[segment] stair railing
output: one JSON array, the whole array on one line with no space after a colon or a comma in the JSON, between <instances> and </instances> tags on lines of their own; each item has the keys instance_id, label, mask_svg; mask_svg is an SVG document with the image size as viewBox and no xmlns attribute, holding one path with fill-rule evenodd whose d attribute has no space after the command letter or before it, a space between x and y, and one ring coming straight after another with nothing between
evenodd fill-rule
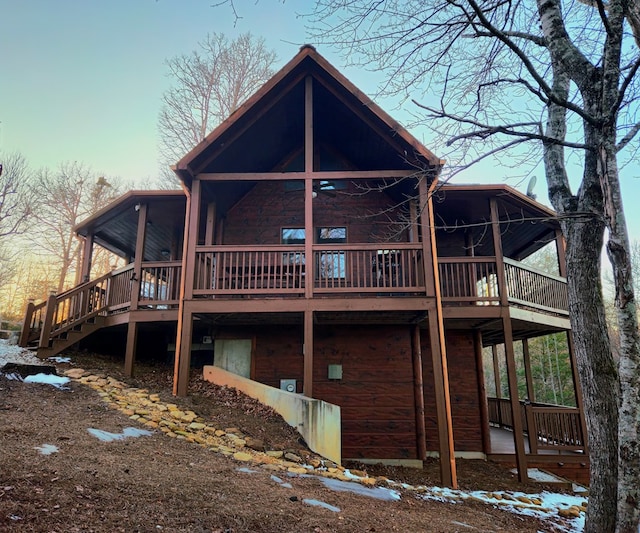
<instances>
[{"instance_id":1,"label":"stair railing","mask_svg":"<svg viewBox=\"0 0 640 533\"><path fill-rule=\"evenodd\" d=\"M109 284L111 272L101 277L83 284L57 295L52 294L41 306L45 308L39 339L39 347L48 347L51 339L100 314L106 309Z\"/></svg>"}]
</instances>

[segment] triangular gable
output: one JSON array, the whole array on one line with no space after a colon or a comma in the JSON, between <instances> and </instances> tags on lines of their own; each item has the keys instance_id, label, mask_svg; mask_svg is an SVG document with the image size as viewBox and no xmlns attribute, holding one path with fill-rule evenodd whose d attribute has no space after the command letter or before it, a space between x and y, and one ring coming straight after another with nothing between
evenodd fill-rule
<instances>
[{"instance_id":1,"label":"triangular gable","mask_svg":"<svg viewBox=\"0 0 640 533\"><path fill-rule=\"evenodd\" d=\"M445 163L438 158L341 74L311 46L305 44L298 54L249 99L176 164L175 171L186 184L197 174L203 172L268 172L283 164L287 157L294 159L304 142L304 78L311 75L314 85L314 140L320 145L324 139L334 144L328 149L339 155L343 151L346 159L353 160L362 167L363 161L379 169L423 168L436 170Z\"/></svg>"}]
</instances>

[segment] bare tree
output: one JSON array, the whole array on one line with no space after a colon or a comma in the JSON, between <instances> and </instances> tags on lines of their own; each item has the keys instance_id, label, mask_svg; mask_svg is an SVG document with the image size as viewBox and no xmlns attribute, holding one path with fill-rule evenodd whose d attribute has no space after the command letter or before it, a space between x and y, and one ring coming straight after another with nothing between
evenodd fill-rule
<instances>
[{"instance_id":1,"label":"bare tree","mask_svg":"<svg viewBox=\"0 0 640 533\"><path fill-rule=\"evenodd\" d=\"M464 165L492 156L519 161L536 149L544 161L549 197L559 217L567 247L570 312L590 438L591 485L586 531L637 531L640 518L640 397L640 347L629 243L618 176L619 160L637 147L640 53L637 45L639 0L568 0L504 1L404 0L364 1L318 0L313 18L317 38L341 46L351 58L360 58L362 65L375 65L386 74L385 91L409 95L418 90L423 120L465 157ZM606 324L601 279L601 252L607 230L606 248L614 271L616 314L620 335L620 359L614 360ZM582 177L577 188L570 186L567 161L580 162ZM428 101L429 92L437 98Z\"/></svg>"},{"instance_id":2,"label":"bare tree","mask_svg":"<svg viewBox=\"0 0 640 533\"><path fill-rule=\"evenodd\" d=\"M14 273L14 262L17 251L13 244L15 236L23 232L31 211L30 172L25 158L20 153L0 154L0 218L0 286L3 286Z\"/></svg>"},{"instance_id":3,"label":"bare tree","mask_svg":"<svg viewBox=\"0 0 640 533\"><path fill-rule=\"evenodd\" d=\"M82 247L81 243L76 237L73 230L74 226L118 196L118 185L98 176L90 169L78 162L62 163L57 170L42 169L37 173L34 184L39 200L38 209L33 212L33 224L30 237L44 253L52 255L58 259L60 268L56 291L61 292L65 288L73 266L78 264Z\"/></svg>"},{"instance_id":4,"label":"bare tree","mask_svg":"<svg viewBox=\"0 0 640 533\"><path fill-rule=\"evenodd\" d=\"M209 133L273 75L273 65L276 60L275 52L267 49L264 39L255 37L248 32L230 41L225 35L213 33L199 43L199 49L188 55L180 55L167 60L168 75L175 83L164 95L158 122L161 162L164 170L177 161L197 145Z\"/></svg>"}]
</instances>

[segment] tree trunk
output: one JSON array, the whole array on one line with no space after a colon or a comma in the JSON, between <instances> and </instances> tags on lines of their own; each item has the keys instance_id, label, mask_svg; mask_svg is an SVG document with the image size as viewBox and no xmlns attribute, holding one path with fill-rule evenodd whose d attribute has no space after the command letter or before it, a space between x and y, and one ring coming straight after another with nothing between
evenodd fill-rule
<instances>
[{"instance_id":1,"label":"tree trunk","mask_svg":"<svg viewBox=\"0 0 640 533\"><path fill-rule=\"evenodd\" d=\"M616 505L617 495L616 474L618 467L618 379L615 361L612 356L605 317L601 286L600 257L603 243L604 223L598 219L567 218L562 223L567 245L566 255L568 264L572 265L568 276L569 307L572 329L581 334L575 335L576 358L583 395L583 401L589 438L591 478L591 489L585 529L586 533L614 532L616 525Z\"/></svg>"},{"instance_id":2,"label":"tree trunk","mask_svg":"<svg viewBox=\"0 0 640 533\"><path fill-rule=\"evenodd\" d=\"M637 311L634 293L630 247L621 197L614 140L601 145L598 156L598 170L605 202L605 215L609 232L607 251L613 270L615 286L615 304L618 326L620 345L618 369L620 393L618 439L618 532L638 532L640 502L638 480L640 469L640 446L639 442L640 430L640 341L638 331ZM615 139L615 132L610 132L607 139Z\"/></svg>"}]
</instances>

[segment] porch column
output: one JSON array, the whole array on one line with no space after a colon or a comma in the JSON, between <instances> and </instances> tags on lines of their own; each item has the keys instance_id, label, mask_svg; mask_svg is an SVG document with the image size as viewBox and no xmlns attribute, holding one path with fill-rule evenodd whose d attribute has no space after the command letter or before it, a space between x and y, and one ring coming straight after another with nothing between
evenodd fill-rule
<instances>
[{"instance_id":1,"label":"porch column","mask_svg":"<svg viewBox=\"0 0 640 533\"><path fill-rule=\"evenodd\" d=\"M174 377L173 394L177 396L186 397L188 390L191 354L191 343L193 327L193 314L186 304L184 307L181 314L179 314L177 338L175 353Z\"/></svg>"},{"instance_id":2,"label":"porch column","mask_svg":"<svg viewBox=\"0 0 640 533\"><path fill-rule=\"evenodd\" d=\"M502 398L502 389L500 373L499 357L496 343L491 346L492 350L492 354L494 375L494 379L496 392L496 396L498 399Z\"/></svg>"},{"instance_id":3,"label":"porch column","mask_svg":"<svg viewBox=\"0 0 640 533\"><path fill-rule=\"evenodd\" d=\"M304 206L305 230L305 298L309 299L313 297L313 287L315 275L314 271L313 248L314 237L313 232L313 181L312 177L314 169L314 141L313 118L313 80L311 76L307 76L305 80L305 132L304 147L305 169L305 201Z\"/></svg>"},{"instance_id":4,"label":"porch column","mask_svg":"<svg viewBox=\"0 0 640 533\"><path fill-rule=\"evenodd\" d=\"M80 278L77 282L86 282L90 280L90 274L92 263L92 258L94 239L94 233L89 233L84 239L83 245L82 256L82 262L80 272Z\"/></svg>"},{"instance_id":5,"label":"porch column","mask_svg":"<svg viewBox=\"0 0 640 533\"><path fill-rule=\"evenodd\" d=\"M199 179L193 179L191 191L182 185L187 199L183 243L182 269L180 284L178 318L177 324L174 369L173 394L179 396L186 396L188 390L191 354L191 341L193 325L193 314L189 308L187 300L191 299L193 295L193 288L200 201L200 183Z\"/></svg>"},{"instance_id":6,"label":"porch column","mask_svg":"<svg viewBox=\"0 0 640 533\"><path fill-rule=\"evenodd\" d=\"M303 393L306 397L313 398L313 352L314 348L313 331L313 311L309 310L305 310L304 315L304 328L303 351L304 362Z\"/></svg>"},{"instance_id":7,"label":"porch column","mask_svg":"<svg viewBox=\"0 0 640 533\"><path fill-rule=\"evenodd\" d=\"M138 215L138 220L133 274L132 277L130 311L137 310L141 287L142 265L145 245L147 218L148 209L147 204L139 204Z\"/></svg>"},{"instance_id":8,"label":"porch column","mask_svg":"<svg viewBox=\"0 0 640 533\"><path fill-rule=\"evenodd\" d=\"M137 322L130 321L128 325L125 355L124 371L126 376L130 377L133 376L134 368L135 353L137 344L138 324Z\"/></svg>"},{"instance_id":9,"label":"porch column","mask_svg":"<svg viewBox=\"0 0 640 533\"><path fill-rule=\"evenodd\" d=\"M483 453L488 454L491 450L489 416L486 389L483 363L482 340L482 332L477 329L474 333L474 351L477 370L478 390L478 398L480 409Z\"/></svg>"},{"instance_id":10,"label":"porch column","mask_svg":"<svg viewBox=\"0 0 640 533\"><path fill-rule=\"evenodd\" d=\"M416 324L413 329L412 342L412 353L414 377L414 395L415 407L416 429L417 451L418 459L422 460L426 460L426 430L425 419L424 392L422 364L421 339L420 327Z\"/></svg>"},{"instance_id":11,"label":"porch column","mask_svg":"<svg viewBox=\"0 0 640 533\"><path fill-rule=\"evenodd\" d=\"M512 417L514 442L516 454L516 461L518 473L518 477L521 482L526 482L528 478L527 462L524 444L523 427L518 392L513 336L509 307L507 287L505 278L504 257L501 238L498 206L495 198L490 198L490 205L494 250L496 261L497 278L502 312L502 323L504 335L505 357L506 361L508 385Z\"/></svg>"},{"instance_id":12,"label":"porch column","mask_svg":"<svg viewBox=\"0 0 640 533\"><path fill-rule=\"evenodd\" d=\"M531 366L529 348L528 339L522 339L523 358L524 366L528 400L531 402L535 402L535 392L533 382Z\"/></svg>"},{"instance_id":13,"label":"porch column","mask_svg":"<svg viewBox=\"0 0 640 533\"><path fill-rule=\"evenodd\" d=\"M453 488L457 488L457 477L455 459L448 368L440 283L435 228L435 219L432 195L437 185L437 179L433 181L428 190L424 177L419 181L420 211L422 215L420 219L423 242L423 248L428 247L428 252L425 256L424 263L426 284L429 295L434 295L434 306L428 310L429 328L433 365L439 444L441 479L442 483Z\"/></svg>"}]
</instances>

